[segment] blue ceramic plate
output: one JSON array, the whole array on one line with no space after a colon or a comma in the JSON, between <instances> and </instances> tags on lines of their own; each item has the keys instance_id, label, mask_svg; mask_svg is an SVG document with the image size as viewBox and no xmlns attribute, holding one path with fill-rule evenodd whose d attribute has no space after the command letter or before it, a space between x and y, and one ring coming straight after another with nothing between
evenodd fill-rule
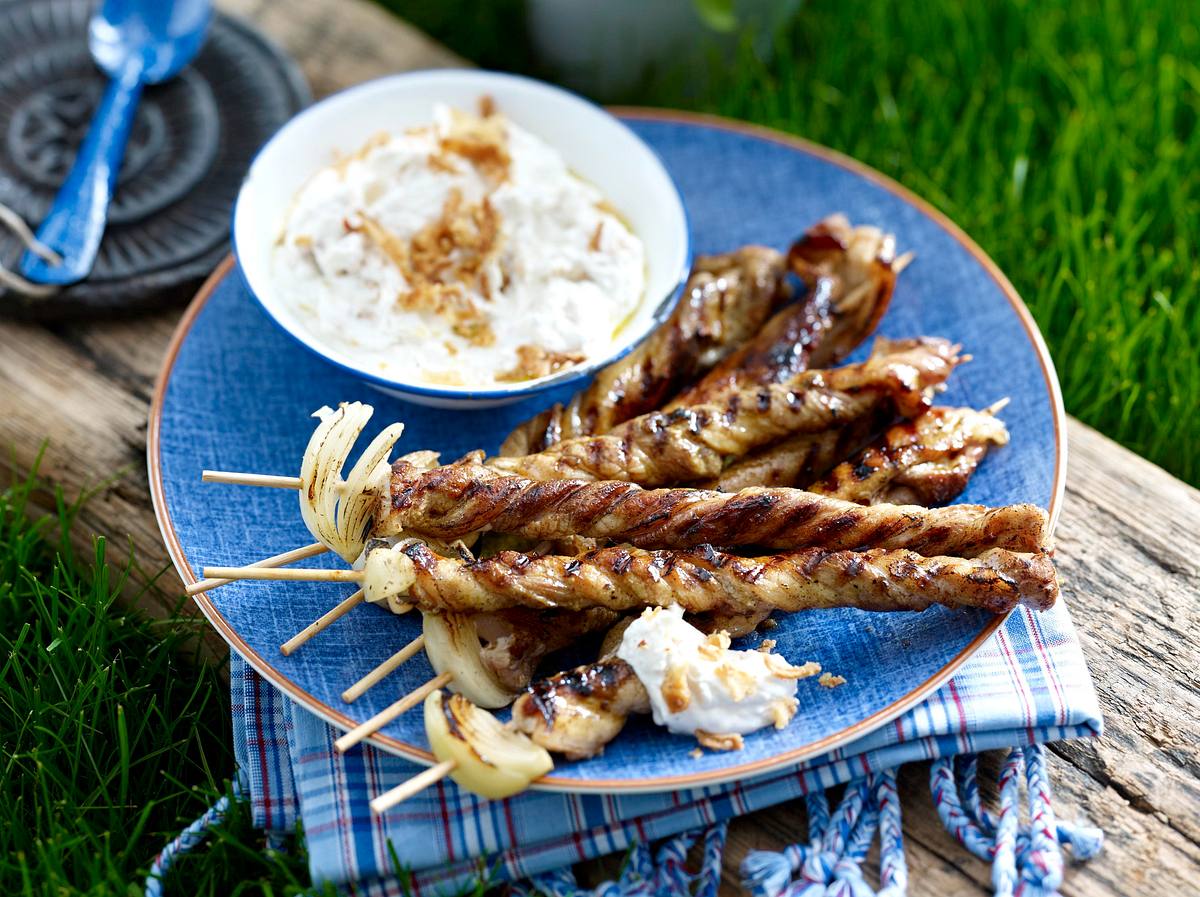
<instances>
[{"instance_id":1,"label":"blue ceramic plate","mask_svg":"<svg viewBox=\"0 0 1200 897\"><path fill-rule=\"evenodd\" d=\"M773 133L723 121L628 109L627 121L661 156L684 194L697 253L721 252L753 241L784 248L810 224L836 210L897 233L900 251L915 250L916 260L902 275L881 332L889 336L937 335L960 341L975 359L954 374L944 402L983 407L1007 395L1012 401L1002 415L1013 435L1010 445L989 455L962 500L996 505L1024 501L1058 509L1065 464L1061 403L1052 366L1036 329L1016 293L983 252L941 215L885 177L827 150ZM512 426L564 394L488 411L437 411L391 399L314 357L273 326L245 291L230 262L215 273L186 314L166 359L150 419L149 466L155 504L168 547L187 583L203 566L245 563L310 542L293 493L200 483L202 468L294 474L313 427L312 410L346 400L362 400L376 406L372 429L400 419L408 425L398 451L432 448L451 458L479 446L492 452ZM691 757L694 742L668 733L637 719L600 757L578 763L561 762L541 786L563 790L662 790L737 779L828 751L889 721L944 681L1000 623L989 614L935 608L920 614L872 614L842 609L781 616L772 635L789 661L815 660L849 681L833 691L802 681L800 709L789 728L752 735L742 751ZM243 582L200 595L196 602L237 652L298 703L342 729L361 722L431 677L432 670L420 654L351 706L339 698L341 691L420 632L418 617L397 617L375 606L358 607L288 658L278 646L353 590L349 585ZM379 748L430 762L419 709L390 724L373 741Z\"/></svg>"}]
</instances>

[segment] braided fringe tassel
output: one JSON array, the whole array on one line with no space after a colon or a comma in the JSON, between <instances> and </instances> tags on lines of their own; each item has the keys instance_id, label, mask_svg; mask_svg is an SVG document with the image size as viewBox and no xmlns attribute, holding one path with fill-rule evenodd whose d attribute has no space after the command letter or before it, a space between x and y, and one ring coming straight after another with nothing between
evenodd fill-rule
<instances>
[{"instance_id":1,"label":"braided fringe tassel","mask_svg":"<svg viewBox=\"0 0 1200 897\"><path fill-rule=\"evenodd\" d=\"M1103 843L1103 832L1088 825L1055 822L1043 749L1040 745L1010 751L999 775L999 809L994 813L981 805L978 784L978 761L976 755L935 760L931 770L931 788L934 804L946 829L974 855L993 864L992 883L996 897L1049 897L1058 893L1063 873L1063 859L1060 845L1069 845L1076 860L1086 860L1097 854ZM1022 776L1026 782L1029 822L1023 826L1020 821L1019 793Z\"/></svg>"},{"instance_id":2,"label":"braided fringe tassel","mask_svg":"<svg viewBox=\"0 0 1200 897\"><path fill-rule=\"evenodd\" d=\"M571 867L566 867L532 877L528 882L513 887L512 892L518 895L545 895L549 897L716 897L721 879L722 861L727 832L727 823L721 822L707 829L695 830L670 838L660 844L656 853L648 844L639 844L632 848L619 880L605 882L592 890L579 887ZM703 837L703 856L700 870L695 874L686 869L687 854L697 840Z\"/></svg>"},{"instance_id":3,"label":"braided fringe tassel","mask_svg":"<svg viewBox=\"0 0 1200 897\"><path fill-rule=\"evenodd\" d=\"M1091 826L1056 822L1042 746L1011 750L999 775L1000 807L994 812L981 805L978 783L978 757L971 755L935 760L931 770L931 790L935 807L946 829L974 855L993 864L992 879L996 897L1054 897L1063 879L1062 844L1070 847L1075 860L1088 860L1102 848L1103 832ZM810 841L789 846L780 852L750 851L742 863L743 883L754 897L905 897L907 874L895 770L887 770L850 782L837 809L832 814L824 791L805 795ZM546 895L550 897L717 897L727 833L726 821L666 839L655 850L647 843L633 847L619 879L591 889L580 888L570 867L543 873L511 889L515 895ZM240 770L231 790L163 849L152 865L145 883L145 897L162 897L164 880L176 858L200 845L209 829L224 822L232 799L241 800L246 784ZM861 865L877 835L880 841L880 888L877 893L865 882ZM693 874L686 867L687 855L695 843L703 839L701 868ZM1021 778L1026 782L1029 822L1021 825L1019 802ZM280 850L283 843L269 836L268 851Z\"/></svg>"},{"instance_id":4,"label":"braided fringe tassel","mask_svg":"<svg viewBox=\"0 0 1200 897\"><path fill-rule=\"evenodd\" d=\"M238 801L242 799L246 785L243 773L239 770L232 782L231 794L223 795L201 816L194 821L162 849L154 859L144 885L145 897L162 897L164 881L178 857L189 852L203 842L209 830L223 823L228 813L231 800Z\"/></svg>"},{"instance_id":5,"label":"braided fringe tassel","mask_svg":"<svg viewBox=\"0 0 1200 897\"><path fill-rule=\"evenodd\" d=\"M878 832L881 843L881 897L903 897L907 887L907 869L903 847L900 810L894 770L887 770L850 783L836 811L831 814L825 792L817 792L805 796L809 825L809 842L789 846L783 852L752 851L745 857L741 870L745 887L756 897L875 897L876 893L864 879L861 864Z\"/></svg>"}]
</instances>

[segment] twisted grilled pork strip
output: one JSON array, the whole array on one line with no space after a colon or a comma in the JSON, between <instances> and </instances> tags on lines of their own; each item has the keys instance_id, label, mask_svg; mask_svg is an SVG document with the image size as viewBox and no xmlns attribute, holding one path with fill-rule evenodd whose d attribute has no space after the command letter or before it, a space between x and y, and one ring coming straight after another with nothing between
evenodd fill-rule
<instances>
[{"instance_id":1,"label":"twisted grilled pork strip","mask_svg":"<svg viewBox=\"0 0 1200 897\"><path fill-rule=\"evenodd\" d=\"M647 691L628 664L613 655L620 639L605 638L606 648L599 660L532 683L512 707L512 723L544 748L577 759L593 756L621 732L628 715L650 712ZM1055 573L1046 555L1022 556L997 552L969 563L983 568L969 572L955 571L954 578L963 577L972 589L981 589L984 582L994 579L1009 597L991 607L1001 610L1023 592L1036 608L1049 607L1056 595ZM936 565L943 561L959 566L957 559L917 559L917 565L910 568L910 560L898 558L889 565L885 560L881 567L896 569L903 580L921 576L922 564ZM703 570L715 578L712 562L702 558L704 565L688 572L690 582L700 581L705 589L714 580L697 577L695 571ZM905 554L876 552L874 558L862 560L864 566L875 565L884 554ZM734 564L755 565L759 561L733 560ZM631 565L623 576L628 576L635 567ZM823 561L813 567L816 572Z\"/></svg>"},{"instance_id":2,"label":"twisted grilled pork strip","mask_svg":"<svg viewBox=\"0 0 1200 897\"><path fill-rule=\"evenodd\" d=\"M808 490L862 504L881 502L884 496L904 494L910 503L928 505L949 501L963 489L990 445L1005 445L1008 435L1003 423L994 416L997 405L982 412L969 408L935 408L913 420L893 426L878 443L869 447L857 457L838 466ZM529 631L511 632L496 642L497 647L517 646L502 652L494 666L498 676L516 691L530 681L535 665L544 655L607 623L598 617L582 628L573 614L553 613L549 622L533 610L499 612L505 615L522 614L518 619ZM747 613L713 612L693 617L694 624L706 631L723 630L733 637L748 634L770 613L768 608ZM819 446L843 444L842 440L825 439L819 434L810 438ZM609 682L608 678L584 676L582 682ZM485 661L491 656L488 646L484 651ZM515 670L510 677L503 669ZM588 714L599 713L594 707Z\"/></svg>"},{"instance_id":3,"label":"twisted grilled pork strip","mask_svg":"<svg viewBox=\"0 0 1200 897\"><path fill-rule=\"evenodd\" d=\"M702 546L689 550L649 551L619 547L600 549L574 558L507 552L474 561L442 557L417 540L392 549L390 583L395 592L425 612L481 612L513 607L578 610L600 607L615 611L678 604L691 613L724 612L748 614L764 607L789 611L845 606L874 611L923 610L935 604L1005 613L1020 603L1042 610L1052 606L1059 592L1054 567L1048 556L989 549L974 559L920 555L912 551L874 549L862 552L806 549L757 558L745 558Z\"/></svg>"},{"instance_id":4,"label":"twisted grilled pork strip","mask_svg":"<svg viewBox=\"0 0 1200 897\"><path fill-rule=\"evenodd\" d=\"M827 367L837 363L871 334L887 309L901 264L895 258L895 237L872 227L852 228L845 216L838 214L821 221L792 246L788 254L789 265L810 286L806 298L779 311L754 338L714 367L702 380L680 393L664 410L668 411L690 405L722 402L740 390L782 382L808 367Z\"/></svg>"},{"instance_id":5,"label":"twisted grilled pork strip","mask_svg":"<svg viewBox=\"0 0 1200 897\"><path fill-rule=\"evenodd\" d=\"M580 759L596 755L620 732L630 714L650 712L649 698L643 685L626 662L614 656L620 638L605 637L609 651L603 651L599 660L553 676L533 681L513 704L512 717L515 726L548 750L564 754L570 759ZM1053 603L1056 587L1052 565L1045 555L1025 556L1011 555L1017 562L1018 571L1027 562L1030 576L1024 588L1014 582L1016 591L1028 591L1035 606L1040 608ZM702 615L694 619L694 624L707 632L721 627ZM969 581L978 581L994 575L1007 580L1009 575L992 568L982 578L968 572Z\"/></svg>"},{"instance_id":6,"label":"twisted grilled pork strip","mask_svg":"<svg viewBox=\"0 0 1200 897\"><path fill-rule=\"evenodd\" d=\"M898 274L912 261L911 252L896 258L893 236L867 226L851 227L845 216L838 214L829 217L790 248L787 260L789 268L806 282L828 281L841 313L828 333L813 351L810 361L813 366L825 366L847 356L873 331L889 305Z\"/></svg>"},{"instance_id":7,"label":"twisted grilled pork strip","mask_svg":"<svg viewBox=\"0 0 1200 897\"><path fill-rule=\"evenodd\" d=\"M668 319L640 347L598 373L590 386L576 394L566 405L558 404L516 427L501 447L501 456L522 456L542 451L564 439L607 432L615 425L660 407L664 401L757 332L774 309L786 298L784 255L771 248L748 245L731 254L698 257L680 301Z\"/></svg>"},{"instance_id":8,"label":"twisted grilled pork strip","mask_svg":"<svg viewBox=\"0 0 1200 897\"><path fill-rule=\"evenodd\" d=\"M687 406L668 413L653 412L623 423L606 434L567 440L535 455L489 459L487 466L502 473L519 474L540 480L575 479L626 480L648 486L707 478L720 474L727 457L734 457L793 433L822 431L845 425L887 404L904 416L913 416L928 407L928 388L941 384L963 359L957 346L935 339L889 341L881 339L868 361L839 368L798 373L785 382L734 393L722 404Z\"/></svg>"},{"instance_id":9,"label":"twisted grilled pork strip","mask_svg":"<svg viewBox=\"0 0 1200 897\"><path fill-rule=\"evenodd\" d=\"M642 548L682 548L706 543L725 546L752 545L775 549L822 547L830 549L905 548L927 554L973 556L992 546L1033 553L1048 548L1047 519L1044 510L1028 504L993 508L976 505L958 505L936 508L880 504L865 506L796 489L749 488L732 494L685 488L647 490L626 482L563 480L540 482L521 477L506 476L469 462L417 473L395 464L389 495L383 497L375 519L376 535L418 534L448 542L485 529L536 539L558 539L576 535L630 543Z\"/></svg>"},{"instance_id":10,"label":"twisted grilled pork strip","mask_svg":"<svg viewBox=\"0 0 1200 897\"><path fill-rule=\"evenodd\" d=\"M819 331L804 349L788 355L786 338L776 346L777 357L788 359L794 364L828 365L846 356L872 331L890 302L897 274L907 265L910 255L893 260L894 240L872 228L851 228L843 216L833 216L794 245L789 253L789 267L808 282L826 285L841 313L830 316L824 331ZM878 430L860 427L858 433L851 430L835 435L798 434L755 451L734 462L721 475L705 485L728 492L751 486L797 486L816 478ZM696 389L721 388L724 367L717 368ZM737 379L737 372L726 372L725 384ZM758 368L769 377L770 366ZM888 421L880 419L876 428L884 427Z\"/></svg>"},{"instance_id":11,"label":"twisted grilled pork strip","mask_svg":"<svg viewBox=\"0 0 1200 897\"><path fill-rule=\"evenodd\" d=\"M982 412L969 408L935 408L913 420L893 426L878 443L869 447L856 458L841 464L809 490L863 504L880 502L884 496L903 494L911 503L934 504L950 500L962 490L990 445L1005 445L1008 435L1003 423L994 416L1001 403ZM500 612L504 614L520 613L534 634L516 633L500 644L516 643L516 662L501 659L496 665L498 672L505 664L518 671L512 675L514 691L529 682L538 659L575 639L576 615L555 613L553 623L543 623L539 612L525 610ZM615 721L617 714L594 705L595 689L611 685L613 677L593 670L570 674L573 678L551 687L551 693L540 698L543 704L564 702L573 689L584 689L582 710L559 709L560 719L572 719L571 713L585 712L589 723L578 731L598 731L593 719L604 711ZM705 631L723 630L733 637L750 633L770 611L765 608L748 613L712 612L693 617L695 624ZM606 623L597 618L577 635ZM636 691L635 686L621 682L620 688Z\"/></svg>"},{"instance_id":12,"label":"twisted grilled pork strip","mask_svg":"<svg viewBox=\"0 0 1200 897\"><path fill-rule=\"evenodd\" d=\"M720 475L697 485L703 488L732 492L756 486L789 487L812 482L851 455L895 419L890 408L880 407L873 413L857 419L840 428L816 433L801 433L748 454L726 467Z\"/></svg>"},{"instance_id":13,"label":"twisted grilled pork strip","mask_svg":"<svg viewBox=\"0 0 1200 897\"><path fill-rule=\"evenodd\" d=\"M994 416L997 406L982 411L966 408L933 408L914 419L895 425L877 442L855 457L837 466L825 477L807 488L810 492L841 497L863 505L899 500L912 504L933 505L950 501L964 489L970 477L991 446L1007 444L1008 433L1003 423Z\"/></svg>"}]
</instances>

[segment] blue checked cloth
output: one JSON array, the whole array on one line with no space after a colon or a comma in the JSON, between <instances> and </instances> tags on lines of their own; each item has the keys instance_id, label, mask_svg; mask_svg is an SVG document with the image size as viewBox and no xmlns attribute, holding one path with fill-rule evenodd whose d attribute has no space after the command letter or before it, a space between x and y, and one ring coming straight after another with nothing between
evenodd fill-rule
<instances>
[{"instance_id":1,"label":"blue checked cloth","mask_svg":"<svg viewBox=\"0 0 1200 897\"><path fill-rule=\"evenodd\" d=\"M307 839L313 880L347 886L355 893L390 895L403 893L392 858L408 870L407 887L416 897L463 887L482 874L500 880L519 880L590 858L705 826L912 761L1098 735L1102 725L1097 698L1066 606L1062 603L1041 615L1020 608L947 684L918 706L860 740L797 767L732 784L669 793L614 795L529 792L504 801L484 802L445 780L379 818L370 812L368 800L420 772L420 766L365 746L340 756L333 747L336 731L274 690L238 657L232 662L232 705L238 761L246 778L256 824L270 832L291 831L301 820Z\"/></svg>"}]
</instances>

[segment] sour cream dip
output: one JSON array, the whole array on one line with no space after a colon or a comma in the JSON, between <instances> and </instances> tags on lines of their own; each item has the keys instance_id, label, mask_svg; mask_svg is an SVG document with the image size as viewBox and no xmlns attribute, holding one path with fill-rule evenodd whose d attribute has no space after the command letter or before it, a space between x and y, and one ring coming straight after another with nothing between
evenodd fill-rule
<instances>
[{"instance_id":1,"label":"sour cream dip","mask_svg":"<svg viewBox=\"0 0 1200 897\"><path fill-rule=\"evenodd\" d=\"M631 666L649 695L653 720L673 733L695 735L706 746L730 749L741 747L741 735L769 726L784 728L797 711L797 680L820 671L816 664L793 667L780 656L761 650L730 650L728 636L723 633L706 635L683 619L683 608L676 605L647 609L627 627L616 655Z\"/></svg>"},{"instance_id":2,"label":"sour cream dip","mask_svg":"<svg viewBox=\"0 0 1200 897\"><path fill-rule=\"evenodd\" d=\"M597 189L572 173L556 148L511 122L484 100L477 115L438 105L432 109L432 124L397 134L380 134L353 154L318 172L297 194L272 257L272 272L283 298L315 340L357 357L363 368L388 377L436 385L485 386L536 379L611 353L623 327L644 297L646 282L644 246Z\"/></svg>"}]
</instances>

